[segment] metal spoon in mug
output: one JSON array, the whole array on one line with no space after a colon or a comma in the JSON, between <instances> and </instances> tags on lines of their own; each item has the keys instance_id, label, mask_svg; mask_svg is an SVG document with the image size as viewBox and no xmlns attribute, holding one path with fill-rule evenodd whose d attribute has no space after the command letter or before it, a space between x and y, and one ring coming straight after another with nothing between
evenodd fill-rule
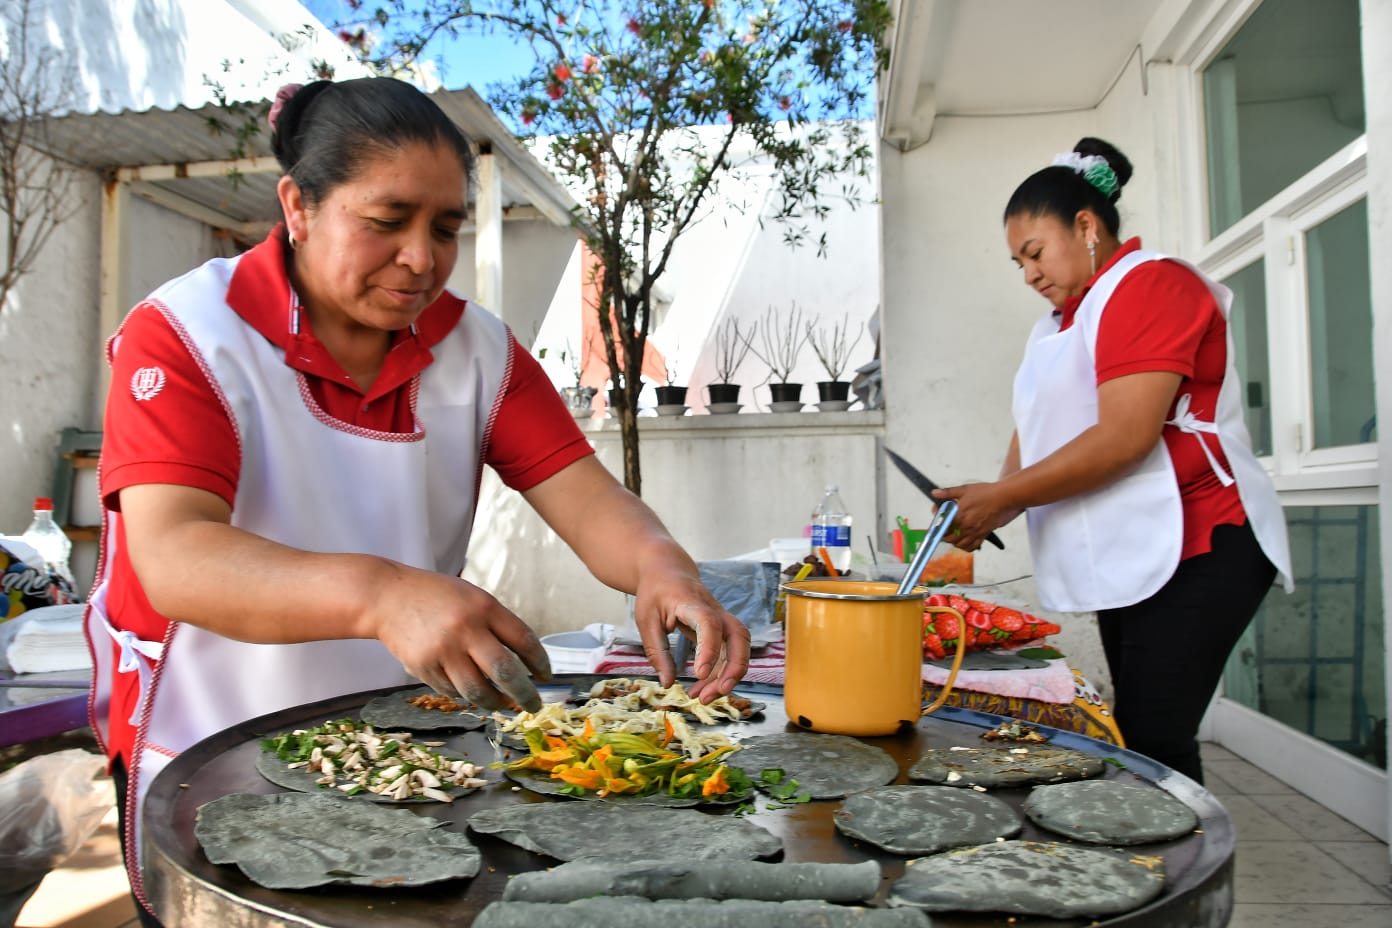
<instances>
[{"instance_id":1,"label":"metal spoon in mug","mask_svg":"<svg viewBox=\"0 0 1392 928\"><path fill-rule=\"evenodd\" d=\"M923 542L917 550L896 591L899 595L911 593L934 551L943 540L955 519L959 507L955 500L946 500L941 503Z\"/></svg>"}]
</instances>

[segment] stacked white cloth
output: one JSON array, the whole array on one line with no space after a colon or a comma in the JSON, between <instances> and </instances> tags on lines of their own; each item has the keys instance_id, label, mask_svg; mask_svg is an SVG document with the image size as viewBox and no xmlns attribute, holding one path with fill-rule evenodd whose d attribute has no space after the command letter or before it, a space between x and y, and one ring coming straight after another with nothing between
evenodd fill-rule
<instances>
[{"instance_id":1,"label":"stacked white cloth","mask_svg":"<svg viewBox=\"0 0 1392 928\"><path fill-rule=\"evenodd\" d=\"M0 643L8 638L9 642L4 651L5 661L14 673L34 673L71 670L90 670L93 664L83 631L84 604L66 604L33 609L0 626Z\"/></svg>"}]
</instances>

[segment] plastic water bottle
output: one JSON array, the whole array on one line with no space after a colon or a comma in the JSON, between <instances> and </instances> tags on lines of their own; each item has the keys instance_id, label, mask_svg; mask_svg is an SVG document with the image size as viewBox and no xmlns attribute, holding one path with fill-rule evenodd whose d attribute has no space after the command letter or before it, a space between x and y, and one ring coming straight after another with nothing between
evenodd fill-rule
<instances>
[{"instance_id":1,"label":"plastic water bottle","mask_svg":"<svg viewBox=\"0 0 1392 928\"><path fill-rule=\"evenodd\" d=\"M840 573L845 573L849 570L851 561L851 529L853 520L840 496L838 487L834 484L827 486L824 494L812 513L811 549L813 554L817 554L819 548L826 547L833 567Z\"/></svg>"},{"instance_id":2,"label":"plastic water bottle","mask_svg":"<svg viewBox=\"0 0 1392 928\"><path fill-rule=\"evenodd\" d=\"M33 510L35 518L20 538L42 556L49 570L65 580L71 586L75 585L69 562L71 551L71 541L53 519L53 504L50 498L35 498Z\"/></svg>"}]
</instances>

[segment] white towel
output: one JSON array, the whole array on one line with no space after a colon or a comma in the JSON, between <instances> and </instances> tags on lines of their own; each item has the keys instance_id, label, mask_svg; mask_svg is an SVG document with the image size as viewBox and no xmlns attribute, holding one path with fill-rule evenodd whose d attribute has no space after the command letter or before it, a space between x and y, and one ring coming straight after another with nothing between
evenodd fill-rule
<instances>
[{"instance_id":1,"label":"white towel","mask_svg":"<svg viewBox=\"0 0 1392 928\"><path fill-rule=\"evenodd\" d=\"M33 673L72 670L91 670L92 664L83 629L84 604L69 604L43 607L29 611L1 626L18 625L5 652L6 662L15 673Z\"/></svg>"}]
</instances>

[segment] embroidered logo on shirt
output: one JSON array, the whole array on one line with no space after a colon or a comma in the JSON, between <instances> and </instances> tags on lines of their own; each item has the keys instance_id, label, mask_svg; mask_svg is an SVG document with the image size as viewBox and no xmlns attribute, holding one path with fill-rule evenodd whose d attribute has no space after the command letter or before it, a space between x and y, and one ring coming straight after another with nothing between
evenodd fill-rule
<instances>
[{"instance_id":1,"label":"embroidered logo on shirt","mask_svg":"<svg viewBox=\"0 0 1392 928\"><path fill-rule=\"evenodd\" d=\"M137 401L145 401L153 399L164 388L166 381L166 375L160 367L147 367L136 370L131 381L131 393Z\"/></svg>"}]
</instances>

